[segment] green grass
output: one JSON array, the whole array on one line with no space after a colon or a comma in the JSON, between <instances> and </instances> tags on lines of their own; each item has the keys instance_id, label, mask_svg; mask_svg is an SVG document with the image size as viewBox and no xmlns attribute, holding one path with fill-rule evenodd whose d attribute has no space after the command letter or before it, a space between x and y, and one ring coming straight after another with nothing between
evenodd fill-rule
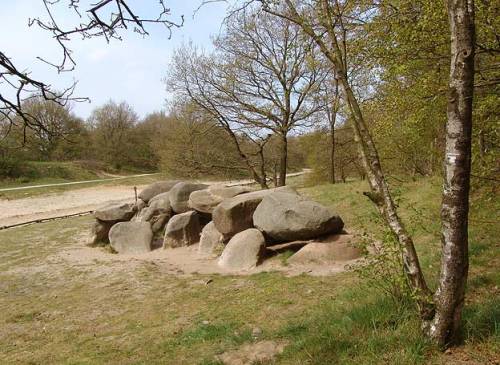
<instances>
[{"instance_id":1,"label":"green grass","mask_svg":"<svg viewBox=\"0 0 500 365\"><path fill-rule=\"evenodd\" d=\"M84 261L65 259L66 255L80 247L91 220L89 216L0 231L0 363L87 364L217 364L216 355L254 341L251 334L254 327L262 328L262 339L287 341L286 351L271 364L455 364L464 356L479 363L487 363L498 355L500 313L499 288L499 226L483 222L492 220L498 208L495 201L473 200L471 216L477 221L471 223L471 266L466 306L464 312L464 345L451 355L441 354L421 336L418 319L410 303L395 303L350 272L328 277L312 277L305 275L286 277L278 273L262 273L244 277L209 275L176 276L166 273L161 263L98 260ZM400 210L413 234L429 280L434 283L439 261L439 181L426 179L399 186ZM375 237L382 237L383 231L376 223L373 207L361 193L367 188L361 181L345 184L300 188L303 194L311 196L336 210L342 215L348 230L364 231Z\"/></svg>"},{"instance_id":2,"label":"green grass","mask_svg":"<svg viewBox=\"0 0 500 365\"><path fill-rule=\"evenodd\" d=\"M96 179L102 176L99 173L106 169L102 165L92 166L83 162L49 162L27 161L23 163L22 176L14 179L7 179L1 180L2 184L2 187L12 187L42 183L51 183Z\"/></svg>"},{"instance_id":3,"label":"green grass","mask_svg":"<svg viewBox=\"0 0 500 365\"><path fill-rule=\"evenodd\" d=\"M295 252L291 250L287 250L283 252L278 254L278 257L280 261L283 266L288 266L288 262L287 261Z\"/></svg>"}]
</instances>

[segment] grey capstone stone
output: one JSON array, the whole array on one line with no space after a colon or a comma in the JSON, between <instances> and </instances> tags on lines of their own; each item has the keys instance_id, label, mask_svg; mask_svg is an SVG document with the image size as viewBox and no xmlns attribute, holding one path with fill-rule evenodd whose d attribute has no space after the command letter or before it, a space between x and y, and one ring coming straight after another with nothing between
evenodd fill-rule
<instances>
[{"instance_id":1,"label":"grey capstone stone","mask_svg":"<svg viewBox=\"0 0 500 365\"><path fill-rule=\"evenodd\" d=\"M205 189L209 186L208 185L183 182L177 184L170 190L169 195L170 203L172 208L175 213L182 213L186 212L190 209L188 205L189 197L192 192Z\"/></svg>"},{"instance_id":2,"label":"grey capstone stone","mask_svg":"<svg viewBox=\"0 0 500 365\"><path fill-rule=\"evenodd\" d=\"M153 183L149 185L141 191L138 195L138 197L147 203L154 197L159 194L167 192L171 190L171 188L179 182L178 180L170 180L168 181L161 181Z\"/></svg>"},{"instance_id":3,"label":"grey capstone stone","mask_svg":"<svg viewBox=\"0 0 500 365\"><path fill-rule=\"evenodd\" d=\"M344 224L341 218L319 203L308 200L298 195L279 192L264 197L262 201L257 207L253 215L253 221L254 225L272 239L282 241L305 240L332 233L339 233L342 229Z\"/></svg>"},{"instance_id":4,"label":"grey capstone stone","mask_svg":"<svg viewBox=\"0 0 500 365\"><path fill-rule=\"evenodd\" d=\"M249 228L253 228L253 213L259 204L265 196L278 192L288 192L293 194L297 193L291 188L286 186L273 189L263 190L238 195L232 198L226 199L219 204L213 211L212 219L218 231L222 233L225 238L229 238L237 233Z\"/></svg>"}]
</instances>

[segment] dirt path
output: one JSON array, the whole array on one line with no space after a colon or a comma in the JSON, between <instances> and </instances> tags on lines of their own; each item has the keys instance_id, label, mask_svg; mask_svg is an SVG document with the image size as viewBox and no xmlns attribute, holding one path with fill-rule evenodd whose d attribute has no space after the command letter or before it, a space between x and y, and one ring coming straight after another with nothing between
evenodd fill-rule
<instances>
[{"instance_id":1,"label":"dirt path","mask_svg":"<svg viewBox=\"0 0 500 365\"><path fill-rule=\"evenodd\" d=\"M4 192L22 190L29 189L44 188L48 187L65 186L72 185L85 184L97 182L109 182L124 179L140 177L157 175L157 173L153 173L149 174L143 174L135 175L121 176L109 174L105 174L111 178L80 181L68 182L64 183L46 184L40 185L24 186L12 188L6 188L0 189L0 192Z\"/></svg>"},{"instance_id":2,"label":"dirt path","mask_svg":"<svg viewBox=\"0 0 500 365\"><path fill-rule=\"evenodd\" d=\"M78 213L93 210L106 203L117 202L133 202L135 197L134 191L132 186L97 186L95 187L67 191L60 193L53 193L43 196L26 198L11 200L0 199L0 226L10 225L38 219L42 219ZM143 186L138 186L139 191Z\"/></svg>"},{"instance_id":3,"label":"dirt path","mask_svg":"<svg viewBox=\"0 0 500 365\"><path fill-rule=\"evenodd\" d=\"M38 220L91 211L106 203L133 202L135 198L134 190L132 186L121 186L97 186L49 194L41 196L17 199L12 200L0 199L0 227ZM223 183L229 186L236 185L251 184L254 180L235 180L223 182L202 181L207 184ZM288 174L287 176L298 176L305 172ZM146 185L137 186L138 191L142 190Z\"/></svg>"}]
</instances>

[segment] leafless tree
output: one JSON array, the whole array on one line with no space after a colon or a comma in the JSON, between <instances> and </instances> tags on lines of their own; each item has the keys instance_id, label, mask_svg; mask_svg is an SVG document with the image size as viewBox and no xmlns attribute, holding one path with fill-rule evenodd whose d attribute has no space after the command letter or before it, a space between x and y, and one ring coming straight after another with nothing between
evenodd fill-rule
<instances>
[{"instance_id":1,"label":"leafless tree","mask_svg":"<svg viewBox=\"0 0 500 365\"><path fill-rule=\"evenodd\" d=\"M29 20L29 25L38 27L50 33L61 49L62 57L60 61L56 62L38 57L40 61L44 62L54 67L60 72L72 71L76 64L69 42L76 36L86 39L104 37L108 42L112 39L120 40L122 31L131 30L145 36L149 35L147 27L153 24L164 26L169 33L172 28L181 26L183 22L182 16L177 23L170 20L170 10L165 4L163 0L156 1L159 7L157 13L154 17L143 17L130 5L128 0L101 0L94 4L88 1L74 0L40 0L43 4L46 11L44 17L34 17ZM18 125L25 129L32 129L45 133L49 133L42 122L23 107L25 102L34 98L42 98L48 101L64 106L73 101L87 101L87 97L74 97L76 82L61 91L54 90L50 84L32 77L30 71L21 68L6 54L0 50L0 84L3 88L0 92L0 118L9 121L11 126ZM63 27L55 15L54 6L65 4L77 15L81 22L67 28Z\"/></svg>"},{"instance_id":2,"label":"leafless tree","mask_svg":"<svg viewBox=\"0 0 500 365\"><path fill-rule=\"evenodd\" d=\"M269 133L279 136L281 142L279 184L284 185L286 181L287 157L287 139L290 132L295 129L307 126L312 117L322 106L316 94L326 74L318 65L313 55L315 45L301 36L300 29L291 22L264 14L258 15L254 12L241 12L229 17L225 31L215 42L216 50L211 56L196 54L196 50L179 50L169 78L171 86L177 93L190 98L215 115L228 129L228 133L235 131L245 134L259 144L265 142Z\"/></svg>"},{"instance_id":3,"label":"leafless tree","mask_svg":"<svg viewBox=\"0 0 500 365\"><path fill-rule=\"evenodd\" d=\"M232 115L225 113L223 109L224 104L214 96L218 93L217 83L215 83L217 76L217 65L214 59L200 52L195 47L186 46L176 49L166 82L170 90L174 92L177 102L188 104L192 102L202 109L225 130L234 145L237 152L253 179L263 188L268 188L265 167L256 163L250 152L246 150L241 142L241 135L262 151L265 145L263 139L258 134L254 138L254 133L241 127ZM263 157L263 152L258 154Z\"/></svg>"}]
</instances>

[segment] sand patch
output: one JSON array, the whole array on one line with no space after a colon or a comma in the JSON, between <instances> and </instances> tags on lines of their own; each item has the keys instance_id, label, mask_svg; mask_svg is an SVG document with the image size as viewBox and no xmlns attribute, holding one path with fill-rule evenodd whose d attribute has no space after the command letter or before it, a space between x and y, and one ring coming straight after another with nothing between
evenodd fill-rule
<instances>
[{"instance_id":1,"label":"sand patch","mask_svg":"<svg viewBox=\"0 0 500 365\"><path fill-rule=\"evenodd\" d=\"M284 342L266 341L261 341L251 344L247 344L236 350L230 351L227 352L218 356L218 358L224 365L244 365L270 361L277 355L282 353L286 345Z\"/></svg>"},{"instance_id":2,"label":"sand patch","mask_svg":"<svg viewBox=\"0 0 500 365\"><path fill-rule=\"evenodd\" d=\"M101 247L94 248L85 246L80 242L84 242L83 238L78 242L48 258L52 262L60 262L75 267L88 269L98 276L111 273L115 271L129 271L139 267L152 268L163 274L180 275L209 274L232 275L249 275L264 272L280 272L288 276L306 274L316 276L324 276L336 274L345 271L355 260L324 264L313 263L297 265L286 265L278 255L267 258L263 263L252 269L245 271L229 271L218 266L216 257L199 253L196 245L171 249L160 248L147 253L135 254L114 254Z\"/></svg>"}]
</instances>

